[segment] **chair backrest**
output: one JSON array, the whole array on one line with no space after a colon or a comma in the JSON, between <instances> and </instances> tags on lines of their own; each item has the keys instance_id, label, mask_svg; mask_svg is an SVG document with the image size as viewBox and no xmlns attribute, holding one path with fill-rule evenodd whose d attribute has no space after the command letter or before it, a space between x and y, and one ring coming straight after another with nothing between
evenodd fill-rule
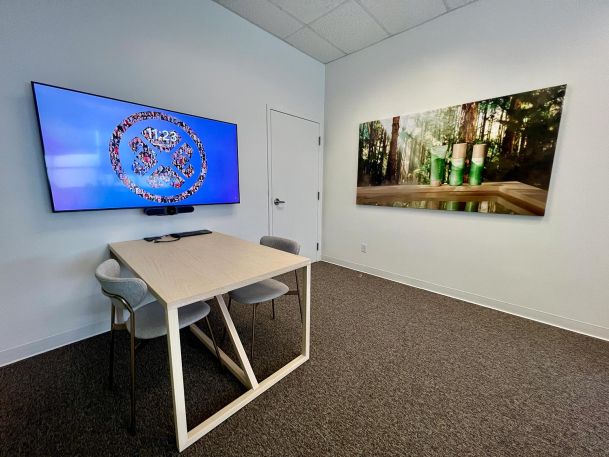
<instances>
[{"instance_id":1,"label":"chair backrest","mask_svg":"<svg viewBox=\"0 0 609 457\"><path fill-rule=\"evenodd\" d=\"M101 286L103 293L120 296L134 309L140 304L147 292L147 286L145 282L138 278L124 278L120 277L120 266L117 261L113 259L109 259L100 264L95 271L95 275ZM124 307L121 301L110 297L115 305L119 307L119 309L123 309Z\"/></svg>"},{"instance_id":2,"label":"chair backrest","mask_svg":"<svg viewBox=\"0 0 609 457\"><path fill-rule=\"evenodd\" d=\"M288 239L275 236L263 236L260 240L260 244L269 247L293 254L298 255L300 251L300 245L295 241Z\"/></svg>"}]
</instances>

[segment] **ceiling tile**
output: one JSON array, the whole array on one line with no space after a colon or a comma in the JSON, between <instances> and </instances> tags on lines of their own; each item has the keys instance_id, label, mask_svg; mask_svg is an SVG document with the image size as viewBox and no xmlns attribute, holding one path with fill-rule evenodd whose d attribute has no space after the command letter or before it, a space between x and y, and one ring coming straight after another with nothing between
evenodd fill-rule
<instances>
[{"instance_id":1,"label":"ceiling tile","mask_svg":"<svg viewBox=\"0 0 609 457\"><path fill-rule=\"evenodd\" d=\"M324 15L346 0L269 0L271 1L284 10L288 12L303 22L307 24Z\"/></svg>"},{"instance_id":2,"label":"ceiling tile","mask_svg":"<svg viewBox=\"0 0 609 457\"><path fill-rule=\"evenodd\" d=\"M477 0L446 0L446 2L447 6L451 9L457 8L473 2Z\"/></svg>"},{"instance_id":3,"label":"ceiling tile","mask_svg":"<svg viewBox=\"0 0 609 457\"><path fill-rule=\"evenodd\" d=\"M341 57L345 55L345 54L326 41L313 31L306 27L305 27L285 39L288 43L321 62L326 63Z\"/></svg>"},{"instance_id":4,"label":"ceiling tile","mask_svg":"<svg viewBox=\"0 0 609 457\"><path fill-rule=\"evenodd\" d=\"M267 31L281 38L284 38L302 27L301 23L279 8L267 0L213 0L217 3L231 10L237 14Z\"/></svg>"},{"instance_id":5,"label":"ceiling tile","mask_svg":"<svg viewBox=\"0 0 609 457\"><path fill-rule=\"evenodd\" d=\"M380 22L384 26L386 30L393 34L398 33L427 21L448 11L443 0L359 0L362 6Z\"/></svg>"},{"instance_id":6,"label":"ceiling tile","mask_svg":"<svg viewBox=\"0 0 609 457\"><path fill-rule=\"evenodd\" d=\"M350 0L309 25L310 27L341 50L347 53L351 53L377 42L389 36L361 7L361 6Z\"/></svg>"}]
</instances>

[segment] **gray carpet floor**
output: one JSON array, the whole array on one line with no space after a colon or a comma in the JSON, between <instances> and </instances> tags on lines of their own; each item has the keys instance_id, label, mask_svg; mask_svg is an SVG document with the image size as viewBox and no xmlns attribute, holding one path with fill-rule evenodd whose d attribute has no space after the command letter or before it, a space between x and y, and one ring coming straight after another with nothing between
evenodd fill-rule
<instances>
[{"instance_id":1,"label":"gray carpet floor","mask_svg":"<svg viewBox=\"0 0 609 457\"><path fill-rule=\"evenodd\" d=\"M609 456L609 343L324 263L315 263L312 270L312 359L182 453L187 456ZM117 341L114 392L106 388L108 334L103 334L8 366L0 369L0 456L46 456L177 455L174 440L166 340L162 337L144 346L138 354L138 431L135 437L128 435L128 340L124 334ZM197 424L245 391L187 331L182 331L182 346L189 427ZM276 320L271 320L270 304L259 307L254 369L260 381L299 353L299 312L295 296L279 299ZM251 307L235 305L231 311L247 351L249 347ZM212 310L215 332L222 333L216 312ZM293 275L283 279L293 285Z\"/></svg>"}]
</instances>

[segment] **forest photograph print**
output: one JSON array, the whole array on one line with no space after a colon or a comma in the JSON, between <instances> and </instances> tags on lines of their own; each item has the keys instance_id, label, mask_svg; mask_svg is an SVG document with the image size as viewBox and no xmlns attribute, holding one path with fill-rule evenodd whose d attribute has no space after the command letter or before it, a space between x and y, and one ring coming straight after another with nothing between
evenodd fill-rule
<instances>
[{"instance_id":1,"label":"forest photograph print","mask_svg":"<svg viewBox=\"0 0 609 457\"><path fill-rule=\"evenodd\" d=\"M357 204L456 211L544 216L566 85L557 86L463 104L421 113L362 123L359 128Z\"/></svg>"}]
</instances>

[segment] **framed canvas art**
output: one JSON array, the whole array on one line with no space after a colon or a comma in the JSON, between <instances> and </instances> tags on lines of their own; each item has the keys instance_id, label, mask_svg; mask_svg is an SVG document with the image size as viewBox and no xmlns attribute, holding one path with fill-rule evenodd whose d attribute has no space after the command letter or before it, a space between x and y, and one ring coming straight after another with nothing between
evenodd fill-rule
<instances>
[{"instance_id":1,"label":"framed canvas art","mask_svg":"<svg viewBox=\"0 0 609 457\"><path fill-rule=\"evenodd\" d=\"M457 105L431 111L362 123L359 128L357 204L456 211L544 216L566 85L562 85Z\"/></svg>"}]
</instances>

